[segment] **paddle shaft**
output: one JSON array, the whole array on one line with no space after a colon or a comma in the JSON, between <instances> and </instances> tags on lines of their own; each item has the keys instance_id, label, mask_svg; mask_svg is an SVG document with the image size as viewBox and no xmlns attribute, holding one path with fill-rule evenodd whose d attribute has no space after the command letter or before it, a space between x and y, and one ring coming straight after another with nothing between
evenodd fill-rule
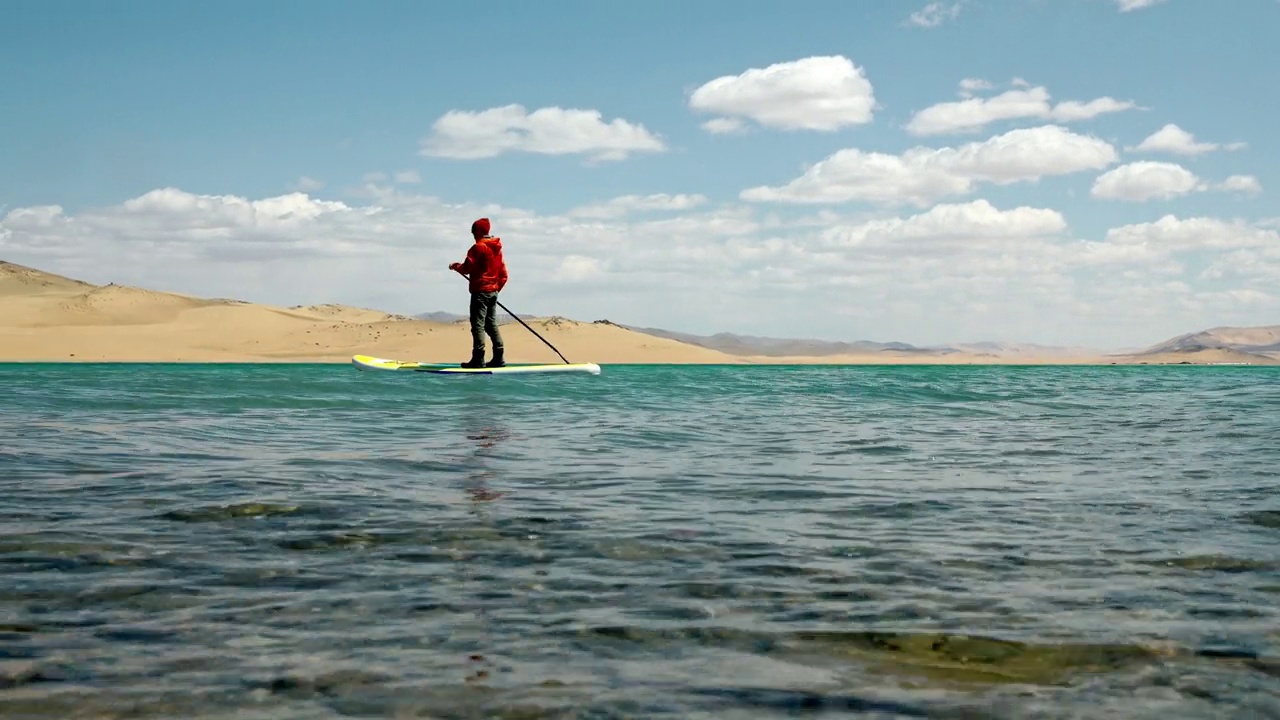
<instances>
[{"instance_id":1,"label":"paddle shaft","mask_svg":"<svg viewBox=\"0 0 1280 720\"><path fill-rule=\"evenodd\" d=\"M501 301L495 299L496 304L520 323L549 347L567 364L572 364L555 347L521 319L502 304ZM462 277L470 279L466 274L459 270L457 271Z\"/></svg>"}]
</instances>

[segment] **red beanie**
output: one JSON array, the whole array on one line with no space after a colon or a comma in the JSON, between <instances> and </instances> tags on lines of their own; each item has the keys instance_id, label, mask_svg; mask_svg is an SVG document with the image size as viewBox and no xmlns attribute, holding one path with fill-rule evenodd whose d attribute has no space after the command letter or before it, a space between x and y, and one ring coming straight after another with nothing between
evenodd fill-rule
<instances>
[{"instance_id":1,"label":"red beanie","mask_svg":"<svg viewBox=\"0 0 1280 720\"><path fill-rule=\"evenodd\" d=\"M480 237L488 235L491 228L490 222L488 218L481 218L472 223L471 229L473 236Z\"/></svg>"}]
</instances>

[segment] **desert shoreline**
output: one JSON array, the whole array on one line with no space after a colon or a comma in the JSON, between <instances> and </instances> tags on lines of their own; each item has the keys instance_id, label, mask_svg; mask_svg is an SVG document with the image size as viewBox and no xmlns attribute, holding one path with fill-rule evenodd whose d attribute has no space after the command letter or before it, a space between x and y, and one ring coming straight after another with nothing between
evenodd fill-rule
<instances>
[{"instance_id":1,"label":"desert shoreline","mask_svg":"<svg viewBox=\"0 0 1280 720\"><path fill-rule=\"evenodd\" d=\"M851 361L833 361L817 359L803 362L752 362L748 361L730 362L614 362L596 363L603 366L666 367L799 367L814 366L847 367L879 366L883 367L936 366L1005 366L1018 367L1063 366L1100 367L1135 363L1074 361L1052 362L1000 361L978 362L947 361L943 362L889 362L881 360ZM222 365L351 365L351 358L272 359L266 358L224 359L209 360L201 359L54 359L32 358L0 359L0 365ZM449 363L453 360L420 360L411 356L393 359L434 363ZM564 364L558 362L512 362L507 365L551 365ZM1142 363L1147 364L1192 364L1208 367L1212 363ZM575 360L570 363L592 363L591 359Z\"/></svg>"},{"instance_id":2,"label":"desert shoreline","mask_svg":"<svg viewBox=\"0 0 1280 720\"><path fill-rule=\"evenodd\" d=\"M434 363L460 363L469 357L471 338L466 320L425 319L335 304L283 307L222 298L212 299L113 284L98 285L0 260L0 364L50 364L343 364L357 354ZM522 318L537 334L509 319L502 326L508 364L559 364L565 362L538 337L546 338L570 362L606 365L827 366L945 366L1280 365L1280 354L1187 344L1123 354L1105 350L1047 352L1037 346L979 351L897 346L866 350L871 343L827 343L837 351L802 353L795 348L812 348L817 341L783 341L770 352L746 345L720 349L707 338L622 326L607 320L581 321L560 317ZM1242 330L1274 344L1280 327Z\"/></svg>"},{"instance_id":3,"label":"desert shoreline","mask_svg":"<svg viewBox=\"0 0 1280 720\"><path fill-rule=\"evenodd\" d=\"M833 367L1093 367L1146 366L1179 367L1277 367L1280 363L1223 362L1179 360L1154 361L1126 358L1114 360L974 360L895 361L876 358L857 360L835 360L817 357L791 361L743 359L721 362L616 361L596 363L604 367L683 367L738 368L764 367L795 368L814 366ZM127 359L89 358L0 357L0 366L37 365L49 366L102 365L124 366L133 365L215 366L288 365L339 366L352 364L350 356L337 357L287 358L246 357L229 359L173 358L131 358ZM414 357L398 357L393 359L434 363L459 363L458 358L426 360ZM563 361L512 361L507 365L557 365ZM570 359L571 364L596 362L589 359Z\"/></svg>"}]
</instances>

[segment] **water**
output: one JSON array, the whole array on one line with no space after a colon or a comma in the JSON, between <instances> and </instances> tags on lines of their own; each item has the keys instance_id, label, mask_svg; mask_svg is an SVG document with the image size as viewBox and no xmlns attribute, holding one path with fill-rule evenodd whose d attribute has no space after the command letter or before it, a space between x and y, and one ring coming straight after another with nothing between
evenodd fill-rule
<instances>
[{"instance_id":1,"label":"water","mask_svg":"<svg viewBox=\"0 0 1280 720\"><path fill-rule=\"evenodd\" d=\"M0 717L756 718L860 712L866 717L1105 718L1280 717L1280 477L1280 374L1275 369L1228 367L607 367L601 376L451 377L361 373L347 366L8 365L0 374Z\"/></svg>"}]
</instances>

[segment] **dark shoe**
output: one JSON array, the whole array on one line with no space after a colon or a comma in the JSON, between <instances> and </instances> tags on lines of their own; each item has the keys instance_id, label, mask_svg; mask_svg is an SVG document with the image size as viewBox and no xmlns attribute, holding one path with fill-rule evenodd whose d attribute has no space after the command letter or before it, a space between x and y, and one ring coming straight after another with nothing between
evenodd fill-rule
<instances>
[{"instance_id":1,"label":"dark shoe","mask_svg":"<svg viewBox=\"0 0 1280 720\"><path fill-rule=\"evenodd\" d=\"M461 364L461 368L480 368L484 366L484 350L473 351L473 353L470 360Z\"/></svg>"},{"instance_id":2,"label":"dark shoe","mask_svg":"<svg viewBox=\"0 0 1280 720\"><path fill-rule=\"evenodd\" d=\"M494 350L494 355L492 360L486 364L486 367L495 368L505 367L504 356L504 349L499 348Z\"/></svg>"}]
</instances>

